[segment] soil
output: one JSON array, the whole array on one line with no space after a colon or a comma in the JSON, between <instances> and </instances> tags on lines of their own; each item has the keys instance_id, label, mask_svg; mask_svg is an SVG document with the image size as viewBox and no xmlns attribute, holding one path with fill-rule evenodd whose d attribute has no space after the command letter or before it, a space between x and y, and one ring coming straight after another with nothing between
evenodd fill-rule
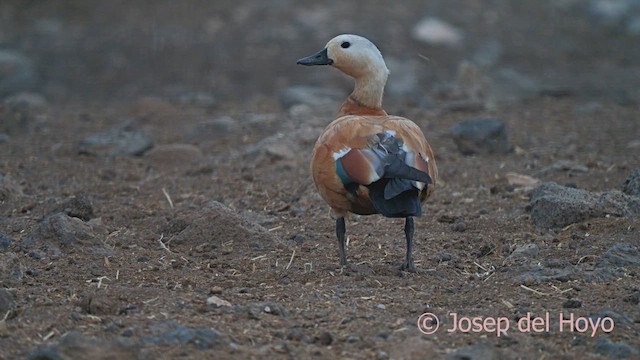
<instances>
[{"instance_id":1,"label":"soil","mask_svg":"<svg viewBox=\"0 0 640 360\"><path fill-rule=\"evenodd\" d=\"M640 264L636 253L610 277L598 276L604 254L620 242L640 247L640 220L609 215L553 230L536 227L530 218L529 189L508 183L508 172L594 191L621 190L628 175L640 165L640 99L637 37L589 18L582 2L436 1L426 4L416 1L392 6L384 2L201 2L7 2L3 2L0 40L28 54L40 75L35 91L47 98L46 106L17 111L5 104L0 115L8 140L0 143L0 229L12 242L0 251L0 285L8 295L6 314L0 314L0 359L26 358L45 348L66 358L105 357L112 351L114 358L352 358L357 359L472 358L640 358ZM402 219L353 215L347 222L349 268L339 266L334 219L309 178L309 157L315 140L339 104L282 106L278 94L296 84L349 92L351 83L332 68L296 68L295 60L319 50L331 36L341 32L356 32L372 38L389 57L408 61L418 80L412 89L416 98L388 95L387 112L412 118L423 130L436 154L441 180L416 222L415 274L399 271L405 251ZM501 93L470 98L457 80L458 65L492 40L502 45L501 57L484 72L515 68L537 80L535 90L501 102ZM455 123L472 118L496 118L506 121L512 151L506 154L460 155L448 131ZM102 156L80 151L84 140L125 123L151 137L154 147L140 155ZM452 48L426 45L412 38L411 26L428 15L442 18L465 30L465 44ZM506 334L486 331L448 332L454 328L451 312L460 317L507 318L511 327ZM559 316L614 320L615 326L610 332L560 328ZM549 315L548 331L519 331L518 320ZM421 334L417 319L427 311L442 320L435 334ZM65 339L76 332L86 336L72 340L87 346L66 346Z\"/></svg>"}]
</instances>

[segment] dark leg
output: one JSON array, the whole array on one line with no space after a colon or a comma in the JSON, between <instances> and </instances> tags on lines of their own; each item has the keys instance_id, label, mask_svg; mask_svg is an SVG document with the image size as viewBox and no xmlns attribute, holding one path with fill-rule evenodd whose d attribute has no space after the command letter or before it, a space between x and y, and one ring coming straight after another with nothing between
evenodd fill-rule
<instances>
[{"instance_id":1,"label":"dark leg","mask_svg":"<svg viewBox=\"0 0 640 360\"><path fill-rule=\"evenodd\" d=\"M345 237L346 232L346 228L345 221L344 217L339 217L336 221L336 233L338 240L339 249L340 263L343 266L347 264L346 257L345 245L346 235Z\"/></svg>"},{"instance_id":2,"label":"dark leg","mask_svg":"<svg viewBox=\"0 0 640 360\"><path fill-rule=\"evenodd\" d=\"M413 263L412 253L413 247L414 223L413 217L407 217L405 220L405 230L404 228L406 239L407 245L406 258L400 270L405 270L409 272L417 272Z\"/></svg>"}]
</instances>

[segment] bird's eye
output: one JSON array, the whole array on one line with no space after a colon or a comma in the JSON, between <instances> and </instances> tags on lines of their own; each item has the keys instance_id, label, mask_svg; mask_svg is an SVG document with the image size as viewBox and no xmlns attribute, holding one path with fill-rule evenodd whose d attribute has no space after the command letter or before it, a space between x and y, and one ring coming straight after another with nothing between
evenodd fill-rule
<instances>
[{"instance_id":1,"label":"bird's eye","mask_svg":"<svg viewBox=\"0 0 640 360\"><path fill-rule=\"evenodd\" d=\"M341 45L341 47L347 49L345 48L349 48L351 44L349 43L351 42L343 42Z\"/></svg>"}]
</instances>

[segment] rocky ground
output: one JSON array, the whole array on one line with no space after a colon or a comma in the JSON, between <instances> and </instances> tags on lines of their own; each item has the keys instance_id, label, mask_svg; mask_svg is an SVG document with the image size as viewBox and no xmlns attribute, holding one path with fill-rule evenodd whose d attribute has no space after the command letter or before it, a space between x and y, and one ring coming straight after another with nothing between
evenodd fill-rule
<instances>
[{"instance_id":1,"label":"rocky ground","mask_svg":"<svg viewBox=\"0 0 640 360\"><path fill-rule=\"evenodd\" d=\"M636 1L446 1L389 3L381 2L246 1L60 2L4 1L0 8L0 357L8 359L305 358L408 359L429 357L459 359L640 358L640 120L639 65L640 4ZM297 68L294 60L319 50L333 34L356 31L379 44L391 70L385 101L388 112L409 117L423 129L435 151L441 179L416 226L415 274L399 272L405 249L402 220L354 216L347 221L349 269L339 267L333 217L313 187L307 167L312 146L352 83L330 68ZM418 318L430 312L441 320L434 334L421 333L435 324ZM498 319L510 329L498 332L490 320ZM486 321L482 330L468 321Z\"/></svg>"}]
</instances>

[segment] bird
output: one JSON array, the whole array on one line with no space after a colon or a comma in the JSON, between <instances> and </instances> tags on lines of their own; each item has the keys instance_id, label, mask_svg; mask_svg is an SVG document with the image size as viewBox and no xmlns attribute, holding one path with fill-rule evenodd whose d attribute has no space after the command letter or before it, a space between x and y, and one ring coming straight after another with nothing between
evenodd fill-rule
<instances>
[{"instance_id":1,"label":"bird","mask_svg":"<svg viewBox=\"0 0 640 360\"><path fill-rule=\"evenodd\" d=\"M323 49L312 55L299 59L296 64L308 66L326 65L334 67L355 80L354 90L339 107L336 119L327 126L316 142L311 157L311 173L317 190L336 216L336 232L341 267L347 265L345 245L346 235L345 217L350 213L362 215L380 214L389 218L405 218L406 255L400 271L416 272L413 257L414 235L415 229L414 218L422 215L422 204L432 193L436 184L438 172L432 149L419 126L407 118L387 114L382 105L383 94L389 71L379 49L367 38L352 34L341 34L330 40Z\"/></svg>"}]
</instances>

